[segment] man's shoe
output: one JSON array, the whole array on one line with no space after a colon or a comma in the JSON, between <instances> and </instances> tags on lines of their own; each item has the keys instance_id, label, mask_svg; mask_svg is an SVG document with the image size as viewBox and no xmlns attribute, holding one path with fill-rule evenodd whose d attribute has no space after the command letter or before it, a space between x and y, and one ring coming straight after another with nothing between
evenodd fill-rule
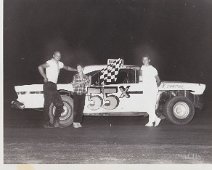
<instances>
[{"instance_id":1,"label":"man's shoe","mask_svg":"<svg viewBox=\"0 0 212 170\"><path fill-rule=\"evenodd\" d=\"M48 122L49 123L44 124L43 127L46 128L54 128L54 125Z\"/></svg>"},{"instance_id":2,"label":"man's shoe","mask_svg":"<svg viewBox=\"0 0 212 170\"><path fill-rule=\"evenodd\" d=\"M54 124L54 120L55 122L54 117L55 116L50 116L49 119L50 124Z\"/></svg>"},{"instance_id":3,"label":"man's shoe","mask_svg":"<svg viewBox=\"0 0 212 170\"><path fill-rule=\"evenodd\" d=\"M81 123L78 123L78 126L81 127L82 127Z\"/></svg>"},{"instance_id":4,"label":"man's shoe","mask_svg":"<svg viewBox=\"0 0 212 170\"><path fill-rule=\"evenodd\" d=\"M155 122L149 122L144 126L149 127L153 127L153 123Z\"/></svg>"},{"instance_id":5,"label":"man's shoe","mask_svg":"<svg viewBox=\"0 0 212 170\"><path fill-rule=\"evenodd\" d=\"M74 121L73 126L75 128L80 128L79 123L75 123Z\"/></svg>"},{"instance_id":6,"label":"man's shoe","mask_svg":"<svg viewBox=\"0 0 212 170\"><path fill-rule=\"evenodd\" d=\"M60 127L59 121L55 121L54 124L55 129L56 128Z\"/></svg>"},{"instance_id":7,"label":"man's shoe","mask_svg":"<svg viewBox=\"0 0 212 170\"><path fill-rule=\"evenodd\" d=\"M57 128L65 128L65 126L63 126L58 122L60 121L56 121L54 124L54 127Z\"/></svg>"},{"instance_id":8,"label":"man's shoe","mask_svg":"<svg viewBox=\"0 0 212 170\"><path fill-rule=\"evenodd\" d=\"M156 117L155 124L154 126L157 127L159 124L161 120L160 118Z\"/></svg>"}]
</instances>

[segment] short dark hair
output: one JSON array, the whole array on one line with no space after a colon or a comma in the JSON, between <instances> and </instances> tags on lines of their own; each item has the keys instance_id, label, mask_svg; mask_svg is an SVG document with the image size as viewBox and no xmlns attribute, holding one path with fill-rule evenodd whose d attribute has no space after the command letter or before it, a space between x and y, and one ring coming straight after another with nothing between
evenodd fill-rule
<instances>
[{"instance_id":1,"label":"short dark hair","mask_svg":"<svg viewBox=\"0 0 212 170\"><path fill-rule=\"evenodd\" d=\"M54 56L56 53L60 53L61 55L61 52L59 51L54 51L53 54Z\"/></svg>"},{"instance_id":2,"label":"short dark hair","mask_svg":"<svg viewBox=\"0 0 212 170\"><path fill-rule=\"evenodd\" d=\"M150 60L151 59L149 55L146 55L142 57L142 59L146 57L147 58Z\"/></svg>"},{"instance_id":3,"label":"short dark hair","mask_svg":"<svg viewBox=\"0 0 212 170\"><path fill-rule=\"evenodd\" d=\"M83 68L85 67L80 63L81 64L77 64L77 66L81 66Z\"/></svg>"}]
</instances>

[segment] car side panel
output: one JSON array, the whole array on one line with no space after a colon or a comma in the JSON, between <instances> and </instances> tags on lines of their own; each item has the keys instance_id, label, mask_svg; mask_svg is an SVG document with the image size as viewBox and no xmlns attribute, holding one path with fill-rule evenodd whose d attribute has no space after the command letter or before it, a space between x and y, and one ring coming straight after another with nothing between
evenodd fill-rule
<instances>
[{"instance_id":1,"label":"car side panel","mask_svg":"<svg viewBox=\"0 0 212 170\"><path fill-rule=\"evenodd\" d=\"M43 108L44 106L44 101L43 88L43 84L33 84L29 85L15 86L15 90L18 95L18 101L24 104L25 108ZM73 91L73 87L72 84L58 84L57 87L58 90L62 90Z\"/></svg>"},{"instance_id":2,"label":"car side panel","mask_svg":"<svg viewBox=\"0 0 212 170\"><path fill-rule=\"evenodd\" d=\"M87 95L86 96L84 109L84 113L88 114L97 113L104 113L111 112L109 113L124 112L143 112L146 110L145 107L145 100L143 96L142 83L134 83L132 84L116 84L106 85L103 87L97 86L93 86L94 90L91 91L94 92ZM92 106L96 106L96 103L99 103L100 99L102 101L102 105L98 108L98 107L91 107L92 104ZM98 96L96 101L92 101L92 97L95 97L93 96ZM119 103L115 106L114 103Z\"/></svg>"}]
</instances>

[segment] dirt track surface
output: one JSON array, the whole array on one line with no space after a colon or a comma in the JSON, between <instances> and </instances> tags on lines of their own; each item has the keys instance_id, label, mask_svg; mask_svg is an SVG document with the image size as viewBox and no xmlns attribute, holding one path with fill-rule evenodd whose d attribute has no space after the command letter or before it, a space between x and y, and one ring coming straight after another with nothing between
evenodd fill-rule
<instances>
[{"instance_id":1,"label":"dirt track surface","mask_svg":"<svg viewBox=\"0 0 212 170\"><path fill-rule=\"evenodd\" d=\"M211 104L208 104L203 111L197 111L194 119L190 124L183 126L174 125L167 120L163 120L158 128L149 128L144 126L147 121L146 117L84 117L83 128L79 129L75 129L71 127L60 129L45 129L41 127L42 112L30 110L18 111L20 110L5 109L4 118L4 163L24 163L69 164L77 163L79 164L90 163L94 164L99 163L107 163L111 164L118 163L175 163L212 163L212 123Z\"/></svg>"}]
</instances>

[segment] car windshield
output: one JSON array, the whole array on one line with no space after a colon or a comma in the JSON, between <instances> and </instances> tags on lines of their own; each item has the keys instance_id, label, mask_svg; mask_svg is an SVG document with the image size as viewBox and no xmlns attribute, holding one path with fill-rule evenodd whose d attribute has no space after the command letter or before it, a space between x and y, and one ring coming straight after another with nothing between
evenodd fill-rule
<instances>
[{"instance_id":1,"label":"car windshield","mask_svg":"<svg viewBox=\"0 0 212 170\"><path fill-rule=\"evenodd\" d=\"M116 82L110 83L111 84L117 84L138 83L138 77L139 75L138 70L132 69L120 69L117 78ZM101 75L100 71L102 70L97 70L99 71L94 71L87 74L89 76L91 76L91 85L101 85L100 82L100 73Z\"/></svg>"}]
</instances>

